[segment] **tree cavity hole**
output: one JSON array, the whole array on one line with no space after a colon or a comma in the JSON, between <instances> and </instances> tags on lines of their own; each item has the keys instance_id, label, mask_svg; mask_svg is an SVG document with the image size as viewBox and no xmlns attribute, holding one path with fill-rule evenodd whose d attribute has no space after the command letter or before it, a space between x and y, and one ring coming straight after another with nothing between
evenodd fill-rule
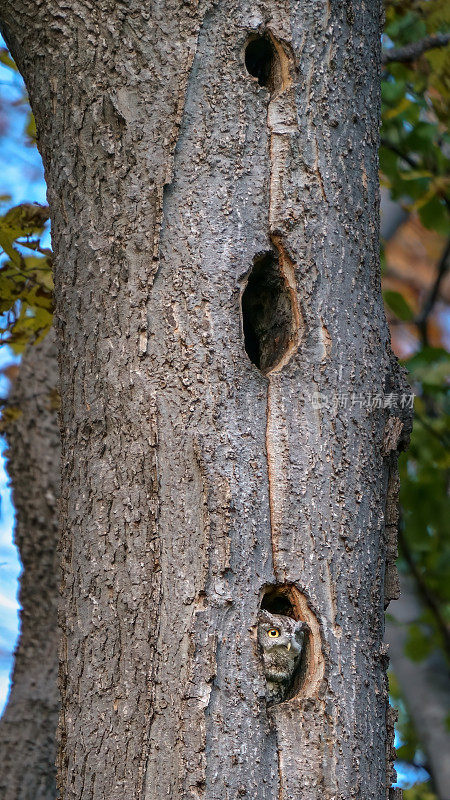
<instances>
[{"instance_id":1,"label":"tree cavity hole","mask_svg":"<svg viewBox=\"0 0 450 800\"><path fill-rule=\"evenodd\" d=\"M245 53L245 65L248 73L258 80L259 85L272 89L274 70L276 55L273 44L268 36L261 36L251 39L246 48Z\"/></svg>"},{"instance_id":2,"label":"tree cavity hole","mask_svg":"<svg viewBox=\"0 0 450 800\"><path fill-rule=\"evenodd\" d=\"M294 619L298 619L291 596L290 587L285 587L271 586L266 589L263 595L260 606L261 610L265 610L272 614L278 614L290 617Z\"/></svg>"},{"instance_id":3,"label":"tree cavity hole","mask_svg":"<svg viewBox=\"0 0 450 800\"><path fill-rule=\"evenodd\" d=\"M318 620L305 595L293 582L284 584L269 584L263 588L260 601L260 609L265 610L274 615L287 616L307 624L308 631L305 637L304 649L289 692L287 699L291 699L298 696L307 697L315 696L324 677L325 663L323 654L320 628Z\"/></svg>"},{"instance_id":4,"label":"tree cavity hole","mask_svg":"<svg viewBox=\"0 0 450 800\"><path fill-rule=\"evenodd\" d=\"M249 358L263 373L267 373L278 365L290 348L295 337L296 326L292 302L292 293L280 268L278 256L272 250L255 256L253 266L247 280L247 284L242 296L242 314L245 349Z\"/></svg>"}]
</instances>

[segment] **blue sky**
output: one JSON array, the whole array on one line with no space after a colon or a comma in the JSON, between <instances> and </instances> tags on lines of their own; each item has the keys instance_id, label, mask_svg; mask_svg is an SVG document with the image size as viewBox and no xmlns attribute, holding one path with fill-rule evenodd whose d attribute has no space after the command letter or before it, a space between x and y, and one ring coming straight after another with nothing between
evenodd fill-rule
<instances>
[{"instance_id":1,"label":"blue sky","mask_svg":"<svg viewBox=\"0 0 450 800\"><path fill-rule=\"evenodd\" d=\"M46 190L41 158L36 148L24 146L23 128L26 121L26 106L22 105L23 83L19 75L0 63L0 196L11 195L11 200L5 202L4 208L26 201L46 202ZM17 592L21 567L16 548L13 543L14 512L8 478L5 468L5 457L6 441L0 436L0 645L0 714L7 697L10 673L13 661L13 653L19 627ZM17 360L7 346L0 346L0 396L4 398L8 391L8 381L1 372L4 367ZM5 46L0 36L0 48Z\"/></svg>"},{"instance_id":2,"label":"blue sky","mask_svg":"<svg viewBox=\"0 0 450 800\"><path fill-rule=\"evenodd\" d=\"M1 498L0 515L0 709L2 708L7 696L9 684L9 675L12 664L12 651L17 637L18 625L17 579L21 569L17 551L12 542L12 534L14 522L14 514L5 466L3 452L6 446L4 440L0 439L1 454L0 471L0 492ZM10 362L10 358L4 356L4 348L0 348L0 367Z\"/></svg>"}]
</instances>

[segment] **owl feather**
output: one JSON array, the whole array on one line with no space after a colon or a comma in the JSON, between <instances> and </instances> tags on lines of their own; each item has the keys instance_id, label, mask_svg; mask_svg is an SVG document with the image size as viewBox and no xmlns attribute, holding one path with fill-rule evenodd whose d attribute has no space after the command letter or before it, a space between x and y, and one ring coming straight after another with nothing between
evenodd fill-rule
<instances>
[{"instance_id":1,"label":"owl feather","mask_svg":"<svg viewBox=\"0 0 450 800\"><path fill-rule=\"evenodd\" d=\"M304 648L305 636L308 627L306 623L287 616L274 614L262 609L258 621L258 641L262 656L266 686L266 698L269 705L282 702L287 699L292 688L301 657Z\"/></svg>"}]
</instances>

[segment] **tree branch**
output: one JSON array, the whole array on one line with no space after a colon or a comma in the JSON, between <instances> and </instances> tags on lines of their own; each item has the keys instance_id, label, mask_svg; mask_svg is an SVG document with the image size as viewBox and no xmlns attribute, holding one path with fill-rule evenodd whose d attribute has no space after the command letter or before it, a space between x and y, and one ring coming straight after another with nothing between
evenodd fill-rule
<instances>
[{"instance_id":1,"label":"tree branch","mask_svg":"<svg viewBox=\"0 0 450 800\"><path fill-rule=\"evenodd\" d=\"M427 36L420 40L398 48L394 48L384 51L382 55L382 61L383 65L394 62L401 62L406 63L416 61L425 51L446 46L450 41L450 34L439 33L434 35Z\"/></svg>"}]
</instances>

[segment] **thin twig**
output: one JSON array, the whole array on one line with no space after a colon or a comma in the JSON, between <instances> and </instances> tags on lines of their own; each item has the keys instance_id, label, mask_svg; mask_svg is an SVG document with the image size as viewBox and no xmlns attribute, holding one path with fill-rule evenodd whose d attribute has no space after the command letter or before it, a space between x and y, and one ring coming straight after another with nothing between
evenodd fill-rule
<instances>
[{"instance_id":1,"label":"thin twig","mask_svg":"<svg viewBox=\"0 0 450 800\"><path fill-rule=\"evenodd\" d=\"M420 40L398 48L392 48L383 52L382 57L382 61L383 65L394 62L401 62L406 63L416 61L425 51L446 46L450 41L450 34L438 33L438 34L427 36Z\"/></svg>"}]
</instances>

